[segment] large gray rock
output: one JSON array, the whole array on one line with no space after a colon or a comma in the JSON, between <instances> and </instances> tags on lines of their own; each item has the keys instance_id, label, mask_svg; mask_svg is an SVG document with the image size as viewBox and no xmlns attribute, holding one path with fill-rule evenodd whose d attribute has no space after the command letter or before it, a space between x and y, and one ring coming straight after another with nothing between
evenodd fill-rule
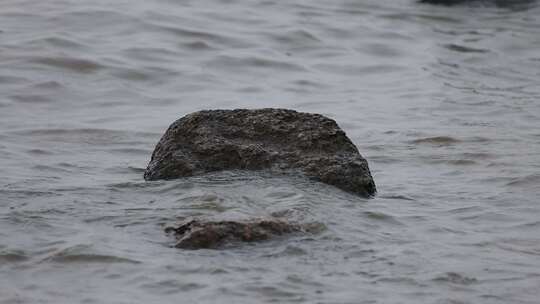
<instances>
[{"instance_id":1,"label":"large gray rock","mask_svg":"<svg viewBox=\"0 0 540 304\"><path fill-rule=\"evenodd\" d=\"M201 174L214 171L239 169L250 170L258 170L267 169L278 172L300 172L308 177L337 187L347 191L365 196L372 196L377 190L369 170L367 161L360 155L356 147L333 120L318 114L303 113L292 110L280 109L261 109L255 110L239 109L237 110L213 110L196 112L179 119L170 126L157 145L144 175L145 180L171 179Z\"/></svg>"}]
</instances>

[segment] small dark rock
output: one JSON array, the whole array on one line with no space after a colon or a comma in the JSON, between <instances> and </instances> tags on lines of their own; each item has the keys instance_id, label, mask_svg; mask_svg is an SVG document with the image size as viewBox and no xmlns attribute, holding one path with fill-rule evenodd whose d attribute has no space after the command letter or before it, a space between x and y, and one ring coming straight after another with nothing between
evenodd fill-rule
<instances>
[{"instance_id":1,"label":"small dark rock","mask_svg":"<svg viewBox=\"0 0 540 304\"><path fill-rule=\"evenodd\" d=\"M299 171L311 178L337 187L347 191L366 196L375 195L376 187L369 170L367 161L361 156L352 142L333 120L318 114L303 113L292 110L280 109L261 109L255 110L239 109L237 110L213 110L196 112L179 119L170 126L157 145L144 175L145 180L171 179L201 174L215 171L241 169L246 170L256 170L267 169L278 172Z\"/></svg>"},{"instance_id":2,"label":"small dark rock","mask_svg":"<svg viewBox=\"0 0 540 304\"><path fill-rule=\"evenodd\" d=\"M168 233L174 233L178 240L175 247L186 249L214 249L219 248L226 244L236 242L252 242L268 240L273 237L296 232L305 231L299 224L293 224L280 220L268 218L268 219L253 220L245 222L237 221L205 221L193 220L185 223L175 228L170 226L164 230Z\"/></svg>"}]
</instances>

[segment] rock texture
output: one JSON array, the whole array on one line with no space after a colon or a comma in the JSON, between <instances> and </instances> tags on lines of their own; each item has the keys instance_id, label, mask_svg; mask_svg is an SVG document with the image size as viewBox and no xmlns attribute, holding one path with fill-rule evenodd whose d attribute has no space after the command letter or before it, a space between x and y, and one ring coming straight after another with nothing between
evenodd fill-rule
<instances>
[{"instance_id":1,"label":"rock texture","mask_svg":"<svg viewBox=\"0 0 540 304\"><path fill-rule=\"evenodd\" d=\"M175 247L185 249L216 249L230 243L239 242L251 242L268 240L276 236L302 231L302 228L298 225L275 219L267 219L253 220L248 222L232 221L210 221L208 222L196 220L189 221L176 228L172 227L164 229L168 233L174 233L178 240Z\"/></svg>"},{"instance_id":2,"label":"rock texture","mask_svg":"<svg viewBox=\"0 0 540 304\"><path fill-rule=\"evenodd\" d=\"M292 110L280 109L261 109L255 110L239 109L237 110L213 110L196 112L179 119L170 126L157 145L144 175L146 180L169 179L196 175L214 171L239 169L250 170L270 169L281 172L292 171L299 171L308 177L360 195L371 196L377 191L368 167L368 163L360 154L352 142L333 120L318 114L303 113Z\"/></svg>"}]
</instances>

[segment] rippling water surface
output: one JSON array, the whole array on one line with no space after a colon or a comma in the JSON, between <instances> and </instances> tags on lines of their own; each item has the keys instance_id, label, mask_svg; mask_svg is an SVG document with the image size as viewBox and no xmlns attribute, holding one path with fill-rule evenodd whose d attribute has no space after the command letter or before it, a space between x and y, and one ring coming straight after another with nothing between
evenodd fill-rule
<instances>
[{"instance_id":1,"label":"rippling water surface","mask_svg":"<svg viewBox=\"0 0 540 304\"><path fill-rule=\"evenodd\" d=\"M450 7L420 4L410 0L267 1L211 0L37 1L7 0L0 2L0 270L0 303L491 303L538 303L540 276L540 8L536 2L501 7L483 3ZM324 114L337 120L368 160L380 193L373 199L362 199L328 186L300 179L231 172L164 182L143 182L142 174L155 144L170 122L190 112L202 109L280 107ZM162 231L165 226L191 216L239 218L274 214L301 222L316 222L325 228L320 233L281 238L268 242L219 250L182 251L171 247L175 242Z\"/></svg>"}]
</instances>

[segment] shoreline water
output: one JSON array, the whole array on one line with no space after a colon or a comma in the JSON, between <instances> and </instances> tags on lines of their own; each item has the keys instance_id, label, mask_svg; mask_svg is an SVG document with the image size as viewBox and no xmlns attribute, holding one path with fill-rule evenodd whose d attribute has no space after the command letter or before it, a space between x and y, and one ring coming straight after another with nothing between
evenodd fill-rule
<instances>
[{"instance_id":1,"label":"shoreline water","mask_svg":"<svg viewBox=\"0 0 540 304\"><path fill-rule=\"evenodd\" d=\"M410 1L251 1L151 1L54 1L5 1L0 4L0 167L3 178L0 182L0 303L149 303L196 302L405 303L537 303L540 280L539 211L537 206L540 156L540 81L540 25L538 4L519 9L490 6L432 6ZM170 122L200 109L288 107L324 115L336 120L368 162L379 193L374 199L362 199L326 185L295 178L223 173L171 181L146 182L141 178L154 147ZM220 251L213 250L183 251L173 247L175 239L163 233L163 228L189 217L249 218L253 214L277 214L301 222L322 222L327 228L321 234L292 237Z\"/></svg>"}]
</instances>

